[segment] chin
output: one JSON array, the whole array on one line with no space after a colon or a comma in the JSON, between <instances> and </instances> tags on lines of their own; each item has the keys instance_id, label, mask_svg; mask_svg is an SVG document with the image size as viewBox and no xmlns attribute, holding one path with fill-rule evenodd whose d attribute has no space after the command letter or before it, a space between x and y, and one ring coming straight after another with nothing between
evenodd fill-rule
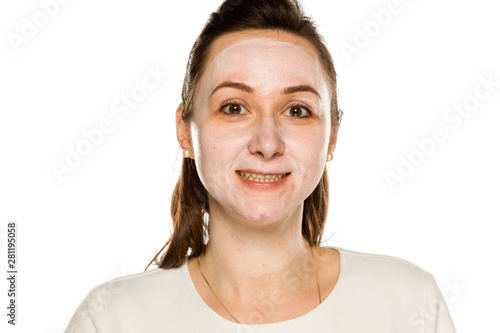
<instances>
[{"instance_id":1,"label":"chin","mask_svg":"<svg viewBox=\"0 0 500 333\"><path fill-rule=\"evenodd\" d=\"M286 217L282 207L278 207L274 206L274 207L264 204L261 205L246 207L245 211L241 215L245 220L266 223L270 223L278 221Z\"/></svg>"}]
</instances>

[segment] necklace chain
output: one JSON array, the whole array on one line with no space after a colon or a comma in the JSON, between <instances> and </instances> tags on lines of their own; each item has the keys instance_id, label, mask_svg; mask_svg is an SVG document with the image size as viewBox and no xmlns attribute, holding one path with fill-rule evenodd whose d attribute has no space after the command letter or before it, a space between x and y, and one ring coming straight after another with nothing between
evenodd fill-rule
<instances>
[{"instance_id":1,"label":"necklace chain","mask_svg":"<svg viewBox=\"0 0 500 333\"><path fill-rule=\"evenodd\" d=\"M201 274L210 289L215 297L230 316L238 323L240 323L229 311L225 306L223 303L216 294L205 276L201 270L200 263L201 255L199 255L198 258L198 267ZM321 294L319 284L319 280L318 278L316 264L312 248L312 246L310 246L310 250L312 258L313 258L313 262L315 274L318 293L319 300L319 304L321 304Z\"/></svg>"}]
</instances>

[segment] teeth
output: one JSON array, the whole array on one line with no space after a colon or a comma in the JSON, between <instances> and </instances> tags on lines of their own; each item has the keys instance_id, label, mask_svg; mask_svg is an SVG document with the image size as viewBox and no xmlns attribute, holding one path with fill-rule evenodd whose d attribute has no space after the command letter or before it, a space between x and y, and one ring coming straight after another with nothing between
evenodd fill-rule
<instances>
[{"instance_id":1,"label":"teeth","mask_svg":"<svg viewBox=\"0 0 500 333\"><path fill-rule=\"evenodd\" d=\"M286 176L286 174L266 175L252 173L248 173L240 171L238 171L239 175L246 179L248 179L252 181L261 182L273 182L281 179Z\"/></svg>"}]
</instances>

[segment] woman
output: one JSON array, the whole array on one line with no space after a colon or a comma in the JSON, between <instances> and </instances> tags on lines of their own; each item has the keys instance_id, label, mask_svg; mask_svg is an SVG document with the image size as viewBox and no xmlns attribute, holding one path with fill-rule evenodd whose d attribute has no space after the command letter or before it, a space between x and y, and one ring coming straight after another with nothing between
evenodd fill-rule
<instances>
[{"instance_id":1,"label":"woman","mask_svg":"<svg viewBox=\"0 0 500 333\"><path fill-rule=\"evenodd\" d=\"M167 248L156 269L112 280L91 290L74 315L65 332L306 332L455 332L446 305L433 277L415 265L396 258L319 246L327 214L328 200L328 181L325 164L333 158L342 112L337 108L336 75L331 57L314 25L294 0L227 1L212 15L195 43L190 55L182 93L182 102L176 112L177 136L184 157L181 176L173 193L171 211L175 231L160 252Z\"/></svg>"}]
</instances>

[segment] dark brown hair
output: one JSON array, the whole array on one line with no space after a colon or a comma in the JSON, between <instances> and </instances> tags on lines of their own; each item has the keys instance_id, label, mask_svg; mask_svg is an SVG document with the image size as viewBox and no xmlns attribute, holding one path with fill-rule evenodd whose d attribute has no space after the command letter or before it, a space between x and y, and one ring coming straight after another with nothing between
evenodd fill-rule
<instances>
[{"instance_id":1,"label":"dark brown hair","mask_svg":"<svg viewBox=\"0 0 500 333\"><path fill-rule=\"evenodd\" d=\"M342 111L338 109L336 86L336 74L331 56L313 21L305 15L299 3L295 0L226 0L210 17L194 44L189 57L182 92L182 121L188 123L193 115L195 89L204 71L211 46L217 38L230 33L248 30L269 30L289 33L304 38L313 44L325 71L331 91L331 124L332 132L337 132L342 118ZM171 203L171 214L173 222L173 232L168 241L150 262L146 269L154 262L161 268L171 268L180 266L185 259L200 255L203 251L210 235L208 217L209 209L207 192L199 179L194 159L184 158L180 177L173 192ZM326 167L323 174L315 189L304 202L302 233L310 245L319 245L327 216L329 193ZM158 256L167 247L159 263L156 261Z\"/></svg>"}]
</instances>

